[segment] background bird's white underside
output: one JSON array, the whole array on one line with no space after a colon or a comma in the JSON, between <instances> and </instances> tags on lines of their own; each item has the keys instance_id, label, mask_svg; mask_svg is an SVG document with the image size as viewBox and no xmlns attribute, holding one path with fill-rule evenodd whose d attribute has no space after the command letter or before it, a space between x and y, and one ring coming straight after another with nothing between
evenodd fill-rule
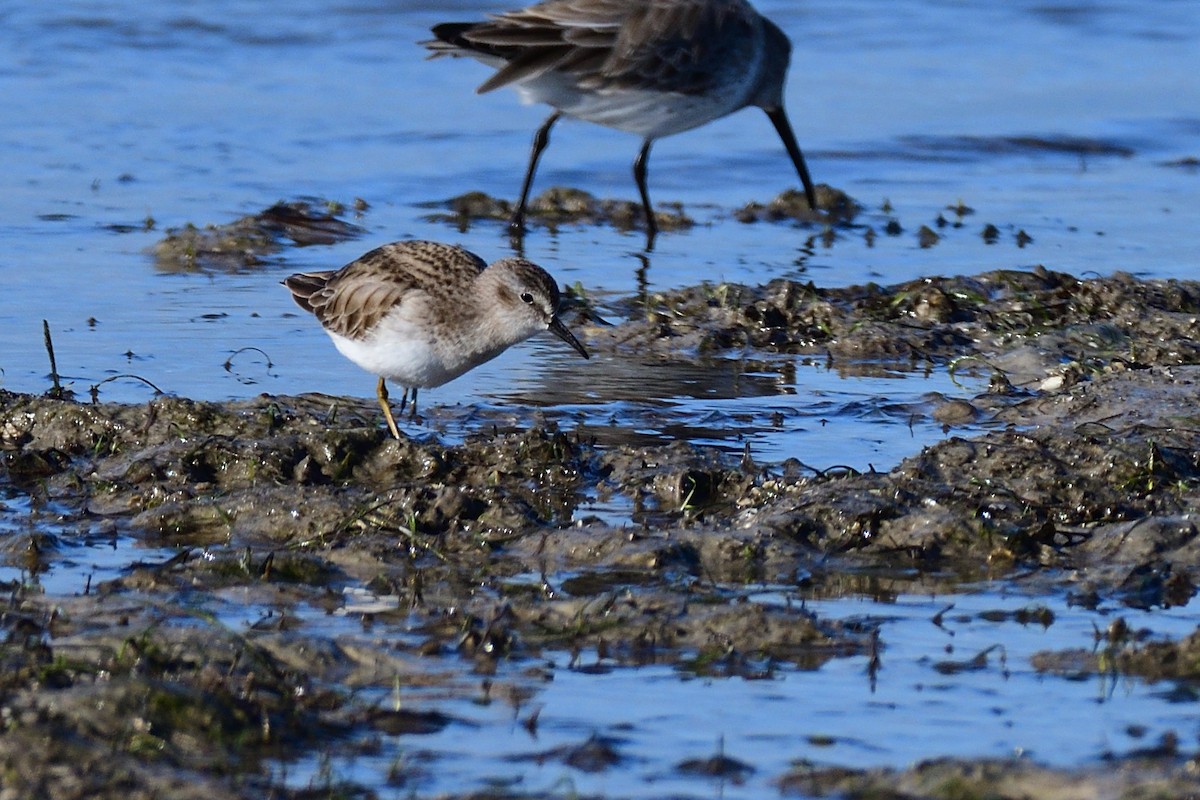
<instances>
[{"instance_id":1,"label":"background bird's white underside","mask_svg":"<svg viewBox=\"0 0 1200 800\"><path fill-rule=\"evenodd\" d=\"M516 87L522 102L528 104L545 103L560 110L568 116L612 128L636 134L645 139L655 139L693 129L740 108L741 102L732 102L726 97L677 94L646 90L627 90L581 94L572 90L560 90L550 81L539 80L536 84Z\"/></svg>"},{"instance_id":2,"label":"background bird's white underside","mask_svg":"<svg viewBox=\"0 0 1200 800\"><path fill-rule=\"evenodd\" d=\"M636 134L644 138L653 139L690 130L742 108L746 103L746 95L753 84L759 66L757 58L754 63L746 64L739 81L726 84L720 90L703 94L682 94L653 89L622 88L582 90L576 86L576 77L566 74L549 72L534 78L511 84L525 104L545 103L571 117ZM494 67L504 64L500 59L484 57L477 59Z\"/></svg>"}]
</instances>

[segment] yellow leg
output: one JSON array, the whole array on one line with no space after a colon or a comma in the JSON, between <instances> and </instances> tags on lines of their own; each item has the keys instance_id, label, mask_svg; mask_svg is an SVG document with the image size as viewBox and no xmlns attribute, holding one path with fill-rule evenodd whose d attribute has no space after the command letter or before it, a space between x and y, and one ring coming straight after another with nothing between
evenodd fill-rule
<instances>
[{"instance_id":1,"label":"yellow leg","mask_svg":"<svg viewBox=\"0 0 1200 800\"><path fill-rule=\"evenodd\" d=\"M388 401L389 397L384 378L379 377L377 387L377 396L382 409L389 429L391 433L398 441L401 437L391 411Z\"/></svg>"}]
</instances>

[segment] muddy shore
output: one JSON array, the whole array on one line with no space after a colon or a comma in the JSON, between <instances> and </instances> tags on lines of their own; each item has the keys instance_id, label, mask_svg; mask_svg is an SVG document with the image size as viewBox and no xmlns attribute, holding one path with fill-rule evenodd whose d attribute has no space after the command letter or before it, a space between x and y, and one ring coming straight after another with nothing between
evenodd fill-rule
<instances>
[{"instance_id":1,"label":"muddy shore","mask_svg":"<svg viewBox=\"0 0 1200 800\"><path fill-rule=\"evenodd\" d=\"M704 285L628 301L627 318L612 326L575 323L591 349L664 359L752 358L755 352L812 354L840 365L948 366L991 376L990 392L931 407L947 438L885 473L811 468L801 457L770 465L687 443L641 446L544 415L528 426L488 425L462 445L443 445L433 436L394 442L368 400L309 395L211 403L165 396L140 405L96 404L0 391L0 487L31 501L29 525L5 540L3 560L37 578L70 540L104 536L177 551L173 558L142 562L133 548L124 576L58 598L40 594L35 580L11 582L4 625L0 797L371 797L372 790L346 782L305 791L282 788L260 767L265 759L368 746L373 736L413 734L454 723L437 709L394 709L364 699L361 690L431 682L447 671L486 681L502 662L528 668L487 685L531 725L520 703L548 679L543 652L599 653L611 664L676 663L700 675L755 676L787 664L809 669L848 655L886 656L887 641L877 630L820 619L803 608L756 605L738 587L785 584L812 598L889 590L888 575L921 572L945 583L1018 574L1070 592L1080 606L1115 600L1134 609L1182 605L1200 582L1200 418L1200 283L1113 277L1086 280L1042 269L832 290L781 279L762 286ZM1022 761L930 761L900 772L801 768L773 778L783 793L846 797L1194 797L1200 766L1192 731L1098 769L1054 770ZM1034 663L1047 674L1081 676L1103 670L1193 686L1200 680L1200 635L1151 645L1114 622L1091 651L1046 651ZM283 609L249 629L231 629L192 609L205 595L224 595ZM374 636L348 644L290 618L290 605L355 615ZM630 524L616 527L575 512L584 496L626 496L635 510ZM553 757L605 768L595 742ZM983 418L994 424L983 434L957 435L954 428ZM691 769L737 770L717 757ZM370 599L360 610L346 600L352 591Z\"/></svg>"}]
</instances>

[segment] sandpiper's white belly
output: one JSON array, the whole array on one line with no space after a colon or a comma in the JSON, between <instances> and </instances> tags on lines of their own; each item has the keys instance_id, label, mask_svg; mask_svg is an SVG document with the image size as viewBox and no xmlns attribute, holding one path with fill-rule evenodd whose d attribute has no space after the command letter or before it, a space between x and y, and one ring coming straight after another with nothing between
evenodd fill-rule
<instances>
[{"instance_id":1,"label":"sandpiper's white belly","mask_svg":"<svg viewBox=\"0 0 1200 800\"><path fill-rule=\"evenodd\" d=\"M505 349L508 343L492 348L480 347L467 330L452 330L457 326L430 325L428 320L420 322L412 318L418 314L405 314L405 303L386 316L363 339L352 339L327 330L339 352L365 370L406 387L432 388L453 380L476 366L493 358Z\"/></svg>"}]
</instances>

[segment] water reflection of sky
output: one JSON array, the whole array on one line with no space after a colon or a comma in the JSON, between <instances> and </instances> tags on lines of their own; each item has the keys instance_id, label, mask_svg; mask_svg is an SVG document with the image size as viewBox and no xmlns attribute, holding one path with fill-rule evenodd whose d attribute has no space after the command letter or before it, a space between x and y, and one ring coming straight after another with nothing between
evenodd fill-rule
<instances>
[{"instance_id":1,"label":"water reflection of sky","mask_svg":"<svg viewBox=\"0 0 1200 800\"><path fill-rule=\"evenodd\" d=\"M1102 607L1092 614L1070 606L1061 595L1025 595L1020 589L979 586L931 596L914 584L917 594L901 593L882 601L859 597L806 603L819 618L880 627L881 665L872 682L866 655L832 659L809 671L780 663L758 678L697 676L667 665L621 666L590 651L577 654L554 652L503 666L489 682L444 676L429 685L367 690L361 697L383 709L438 710L452 721L436 734L382 737L370 751L343 758L310 759L279 766L277 773L296 787L319 786L330 776L379 786L393 770L407 777L406 787L433 794L503 782L533 793L568 786L583 795L681 797L756 798L775 791L774 782L795 765L904 768L929 756L1019 758L1059 767L1100 766L1105 758L1153 746L1168 732L1186 737L1194 726L1194 707L1172 692L1170 686L1104 674L1071 679L1040 674L1030 664L1035 653L1076 648L1090 653L1098 647L1094 633L1118 616L1151 639L1187 635L1199 620L1194 609L1147 612ZM689 776L679 763L722 754L753 768L738 781ZM620 760L610 768L594 772L567 767L563 755L595 738L605 743ZM786 592L763 591L749 598L756 602L790 602ZM1014 619L1024 609L1053 620L1048 626Z\"/></svg>"}]
</instances>

